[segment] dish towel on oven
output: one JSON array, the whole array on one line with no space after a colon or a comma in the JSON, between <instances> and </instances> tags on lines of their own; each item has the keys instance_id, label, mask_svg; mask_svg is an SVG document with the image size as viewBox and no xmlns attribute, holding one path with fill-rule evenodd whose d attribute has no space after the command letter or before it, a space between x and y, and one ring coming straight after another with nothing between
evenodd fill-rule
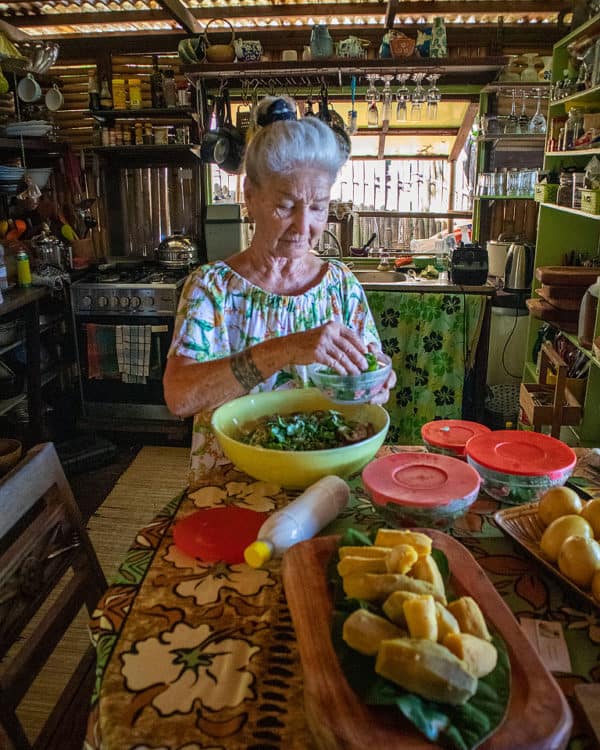
<instances>
[{"instance_id":1,"label":"dish towel on oven","mask_svg":"<svg viewBox=\"0 0 600 750\"><path fill-rule=\"evenodd\" d=\"M152 326L148 325L135 325L133 326L116 326L115 337L118 366L124 383L145 383L150 373L150 362Z\"/></svg>"},{"instance_id":2,"label":"dish towel on oven","mask_svg":"<svg viewBox=\"0 0 600 750\"><path fill-rule=\"evenodd\" d=\"M115 339L115 326L94 324L88 323L86 327L88 374L88 379L117 379L121 377L117 359Z\"/></svg>"}]
</instances>

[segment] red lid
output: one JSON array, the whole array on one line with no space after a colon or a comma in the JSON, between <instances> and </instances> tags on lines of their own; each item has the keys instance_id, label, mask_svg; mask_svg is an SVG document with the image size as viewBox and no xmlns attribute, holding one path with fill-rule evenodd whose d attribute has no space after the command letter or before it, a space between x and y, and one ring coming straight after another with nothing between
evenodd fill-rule
<instances>
[{"instance_id":1,"label":"red lid","mask_svg":"<svg viewBox=\"0 0 600 750\"><path fill-rule=\"evenodd\" d=\"M177 522L173 530L175 545L188 555L206 562L221 561L231 564L244 562L244 551L247 546L256 540L258 531L267 518L268 514L234 506L202 509L195 512Z\"/></svg>"},{"instance_id":2,"label":"red lid","mask_svg":"<svg viewBox=\"0 0 600 750\"><path fill-rule=\"evenodd\" d=\"M572 468L576 462L576 455L571 448L558 439L537 432L513 430L501 430L474 437L467 443L466 454L483 467L509 474L539 476L548 475L551 480L554 476Z\"/></svg>"},{"instance_id":3,"label":"red lid","mask_svg":"<svg viewBox=\"0 0 600 750\"><path fill-rule=\"evenodd\" d=\"M451 451L461 456L465 456L465 447L468 440L476 435L487 433L491 431L487 426L472 421L453 419L446 419L444 420L434 420L423 425L421 429L421 435L424 441L435 447L446 449Z\"/></svg>"},{"instance_id":4,"label":"red lid","mask_svg":"<svg viewBox=\"0 0 600 750\"><path fill-rule=\"evenodd\" d=\"M473 467L458 459L440 454L406 452L408 453L391 454L375 460L368 464L362 472L362 482L376 504L383 505L393 502L416 506L429 507L444 505L478 491L480 484L480 477Z\"/></svg>"}]
</instances>

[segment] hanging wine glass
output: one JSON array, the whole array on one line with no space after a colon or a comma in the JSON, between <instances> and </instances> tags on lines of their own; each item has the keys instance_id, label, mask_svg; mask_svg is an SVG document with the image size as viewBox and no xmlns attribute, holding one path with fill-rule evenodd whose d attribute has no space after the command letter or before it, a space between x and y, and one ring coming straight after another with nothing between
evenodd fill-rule
<instances>
[{"instance_id":1,"label":"hanging wine glass","mask_svg":"<svg viewBox=\"0 0 600 750\"><path fill-rule=\"evenodd\" d=\"M410 100L410 90L407 84L410 74L403 73L396 76L400 84L396 92L397 107L396 108L396 119L401 122L405 122L408 118L407 113L407 104Z\"/></svg>"},{"instance_id":2,"label":"hanging wine glass","mask_svg":"<svg viewBox=\"0 0 600 750\"><path fill-rule=\"evenodd\" d=\"M437 86L437 82L440 78L440 74L431 74L426 78L430 83L430 85L426 92L427 110L427 118L433 120L437 119L439 101L440 103L442 97L440 89Z\"/></svg>"},{"instance_id":3,"label":"hanging wine glass","mask_svg":"<svg viewBox=\"0 0 600 750\"><path fill-rule=\"evenodd\" d=\"M523 134L528 132L529 122L529 118L526 112L526 95L524 90L522 93L522 99L521 110L520 114L518 118L518 132Z\"/></svg>"},{"instance_id":4,"label":"hanging wine glass","mask_svg":"<svg viewBox=\"0 0 600 750\"><path fill-rule=\"evenodd\" d=\"M368 103L367 118L367 123L368 127L378 127L379 123L379 115L377 103L380 99L380 94L375 85L375 82L378 76L375 74L368 74L366 77L369 85L365 94L365 99Z\"/></svg>"},{"instance_id":5,"label":"hanging wine glass","mask_svg":"<svg viewBox=\"0 0 600 750\"><path fill-rule=\"evenodd\" d=\"M512 91L511 110L509 115L507 116L504 128L504 134L514 134L518 133L519 123L518 125L519 120L518 116L516 112L516 91L514 88Z\"/></svg>"},{"instance_id":6,"label":"hanging wine glass","mask_svg":"<svg viewBox=\"0 0 600 750\"><path fill-rule=\"evenodd\" d=\"M413 75L413 79L415 82L415 87L412 92L411 97L411 104L410 119L416 121L421 119L422 107L426 100L426 92L422 84L423 79L425 75L424 73L417 73Z\"/></svg>"},{"instance_id":7,"label":"hanging wine glass","mask_svg":"<svg viewBox=\"0 0 600 750\"><path fill-rule=\"evenodd\" d=\"M395 76L387 74L382 76L384 83L384 87L382 93L382 122L388 122L391 120L392 108L392 101L393 95L391 89L391 82Z\"/></svg>"},{"instance_id":8,"label":"hanging wine glass","mask_svg":"<svg viewBox=\"0 0 600 750\"><path fill-rule=\"evenodd\" d=\"M546 133L546 129L547 125L545 116L541 112L541 98L542 94L541 89L536 89L537 101L536 111L529 122L529 133L541 134Z\"/></svg>"}]
</instances>

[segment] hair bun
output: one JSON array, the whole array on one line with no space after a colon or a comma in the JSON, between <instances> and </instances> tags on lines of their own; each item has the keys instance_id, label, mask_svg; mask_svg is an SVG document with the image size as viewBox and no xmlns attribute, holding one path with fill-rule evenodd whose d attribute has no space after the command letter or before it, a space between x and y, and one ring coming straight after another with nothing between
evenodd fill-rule
<instances>
[{"instance_id":1,"label":"hair bun","mask_svg":"<svg viewBox=\"0 0 600 750\"><path fill-rule=\"evenodd\" d=\"M295 104L284 98L277 98L272 101L264 111L259 111L256 120L257 125L264 127L278 121L297 120Z\"/></svg>"}]
</instances>

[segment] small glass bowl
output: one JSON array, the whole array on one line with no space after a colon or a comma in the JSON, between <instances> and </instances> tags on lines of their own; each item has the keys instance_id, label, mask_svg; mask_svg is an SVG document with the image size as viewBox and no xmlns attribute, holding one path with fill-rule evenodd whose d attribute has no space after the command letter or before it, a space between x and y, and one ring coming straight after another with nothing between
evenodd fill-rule
<instances>
[{"instance_id":1,"label":"small glass bowl","mask_svg":"<svg viewBox=\"0 0 600 750\"><path fill-rule=\"evenodd\" d=\"M321 393L332 401L339 404L354 404L370 402L373 397L383 386L391 370L391 362L386 362L376 370L363 372L357 375L342 375L329 373L323 367L316 367L311 373L311 379Z\"/></svg>"}]
</instances>

